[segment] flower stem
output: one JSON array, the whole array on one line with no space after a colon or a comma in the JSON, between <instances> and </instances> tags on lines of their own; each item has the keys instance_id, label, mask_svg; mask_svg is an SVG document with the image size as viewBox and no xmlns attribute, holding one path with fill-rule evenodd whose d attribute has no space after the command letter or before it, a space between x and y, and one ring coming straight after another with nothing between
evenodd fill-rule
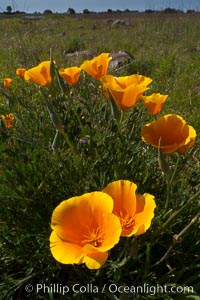
<instances>
[{"instance_id":1,"label":"flower stem","mask_svg":"<svg viewBox=\"0 0 200 300\"><path fill-rule=\"evenodd\" d=\"M62 132L62 134L67 144L70 149L74 159L77 164L78 162L78 157L74 149L74 147L69 138L66 132L64 132L66 131Z\"/></svg>"},{"instance_id":2,"label":"flower stem","mask_svg":"<svg viewBox=\"0 0 200 300\"><path fill-rule=\"evenodd\" d=\"M171 246L170 244L170 246L166 252L159 261L158 261L151 267L154 267L158 265L168 258L169 255L172 250L176 244L181 242L181 238L186 231L188 231L188 230L193 224L199 220L200 214L200 213L196 213L198 214L192 219L188 225L183 228L183 229L179 234L173 235L173 242Z\"/></svg>"},{"instance_id":3,"label":"flower stem","mask_svg":"<svg viewBox=\"0 0 200 300\"><path fill-rule=\"evenodd\" d=\"M171 186L169 178L167 176L166 180L167 184L166 198L165 207L165 212L167 210L169 206L169 202L171 194Z\"/></svg>"},{"instance_id":4,"label":"flower stem","mask_svg":"<svg viewBox=\"0 0 200 300\"><path fill-rule=\"evenodd\" d=\"M180 161L180 155L176 152L177 159L176 162L175 168L170 180L170 185L172 185L176 175L177 175L178 166Z\"/></svg>"},{"instance_id":5,"label":"flower stem","mask_svg":"<svg viewBox=\"0 0 200 300\"><path fill-rule=\"evenodd\" d=\"M57 130L56 129L56 133L51 147L53 151L54 154L55 152L55 148L58 136L59 131Z\"/></svg>"},{"instance_id":6,"label":"flower stem","mask_svg":"<svg viewBox=\"0 0 200 300\"><path fill-rule=\"evenodd\" d=\"M161 232L163 232L174 219L187 207L195 200L200 196L200 189L199 189L181 208L174 212L164 224L155 232L154 237L154 238L158 236ZM197 187L198 188L200 187L200 183Z\"/></svg>"},{"instance_id":7,"label":"flower stem","mask_svg":"<svg viewBox=\"0 0 200 300\"><path fill-rule=\"evenodd\" d=\"M61 121L59 116L54 110L54 109L51 104L49 100L48 101L46 96L45 98L44 92L41 90L43 97L43 102L46 106L51 120L54 127L55 127L56 131L55 141L56 143L57 136L57 132L59 132L64 138L69 148L70 149L74 159L74 160L77 165L79 160L78 156L75 151L74 147L69 138L67 133L65 132L64 127Z\"/></svg>"},{"instance_id":8,"label":"flower stem","mask_svg":"<svg viewBox=\"0 0 200 300\"><path fill-rule=\"evenodd\" d=\"M175 178L177 174L178 167L180 160L180 155L177 153L176 152L177 158L174 170L172 174L168 173L166 177L167 185L167 193L166 197L165 210L167 210L169 206L169 203L171 196L173 183Z\"/></svg>"},{"instance_id":9,"label":"flower stem","mask_svg":"<svg viewBox=\"0 0 200 300\"><path fill-rule=\"evenodd\" d=\"M122 111L116 104L110 92L109 93L109 89L108 91L110 98L111 108L112 114L115 120L117 121L118 125L121 123L122 119Z\"/></svg>"},{"instance_id":10,"label":"flower stem","mask_svg":"<svg viewBox=\"0 0 200 300\"><path fill-rule=\"evenodd\" d=\"M149 272L150 265L151 249L151 243L147 243L146 248L146 256L145 267L144 274L145 278L148 276Z\"/></svg>"}]
</instances>

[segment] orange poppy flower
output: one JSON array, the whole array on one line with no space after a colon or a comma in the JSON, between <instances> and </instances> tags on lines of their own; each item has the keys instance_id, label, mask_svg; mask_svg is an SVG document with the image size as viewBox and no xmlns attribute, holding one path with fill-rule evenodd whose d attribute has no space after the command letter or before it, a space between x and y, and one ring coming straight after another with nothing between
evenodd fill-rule
<instances>
[{"instance_id":1,"label":"orange poppy flower","mask_svg":"<svg viewBox=\"0 0 200 300\"><path fill-rule=\"evenodd\" d=\"M112 213L113 207L113 199L105 193L101 192L93 192L91 193L87 193L81 196L71 198L60 203L55 209L52 216L51 225L53 231L50 237L50 247L53 257L58 261L64 264L80 264L85 263L89 269L97 269L104 264L108 256L108 252L119 240L122 229L118 218Z\"/></svg>"},{"instance_id":2,"label":"orange poppy flower","mask_svg":"<svg viewBox=\"0 0 200 300\"><path fill-rule=\"evenodd\" d=\"M149 111L152 115L154 115L158 114L161 110L168 96L169 95L163 95L159 93L153 93L152 95L148 96L141 96L141 99L144 105Z\"/></svg>"},{"instance_id":3,"label":"orange poppy flower","mask_svg":"<svg viewBox=\"0 0 200 300\"><path fill-rule=\"evenodd\" d=\"M154 196L146 193L142 195L136 195L137 185L134 183L127 180L119 180L114 182L110 183L105 187L103 191L112 197L114 201L114 207L113 212L120 220L122 228L121 236L125 236L129 237L133 235L139 235L144 233L149 228L151 224L151 220L153 219L154 215L154 210L156 206L154 199Z\"/></svg>"},{"instance_id":4,"label":"orange poppy flower","mask_svg":"<svg viewBox=\"0 0 200 300\"><path fill-rule=\"evenodd\" d=\"M174 152L181 154L185 153L188 149L192 147L195 141L196 137L196 133L195 129L191 126L186 124L185 120L181 116L174 114L169 114L159 118L155 121L142 126L141 132L142 140L146 143L151 145L156 148L158 148L160 143L160 149L163 153L170 154Z\"/></svg>"},{"instance_id":5,"label":"orange poppy flower","mask_svg":"<svg viewBox=\"0 0 200 300\"><path fill-rule=\"evenodd\" d=\"M14 120L14 115L11 113L7 115L1 115L1 119L6 127L7 128L11 128L13 120Z\"/></svg>"},{"instance_id":6,"label":"orange poppy flower","mask_svg":"<svg viewBox=\"0 0 200 300\"><path fill-rule=\"evenodd\" d=\"M24 74L26 70L25 68L18 68L17 70L16 68L16 73L19 77L24 78Z\"/></svg>"},{"instance_id":7,"label":"orange poppy flower","mask_svg":"<svg viewBox=\"0 0 200 300\"><path fill-rule=\"evenodd\" d=\"M71 67L64 69L60 69L59 72L60 75L64 80L65 81L70 85L75 85L78 81L80 76L81 68L74 66L76 67Z\"/></svg>"},{"instance_id":8,"label":"orange poppy flower","mask_svg":"<svg viewBox=\"0 0 200 300\"><path fill-rule=\"evenodd\" d=\"M3 84L4 88L10 88L12 81L12 79L10 78L3 78Z\"/></svg>"},{"instance_id":9,"label":"orange poppy flower","mask_svg":"<svg viewBox=\"0 0 200 300\"><path fill-rule=\"evenodd\" d=\"M50 84L52 79L50 73L50 61L45 61L43 62L42 62L37 66L27 70L24 73L24 79L31 82L36 83L42 86L46 86L46 85Z\"/></svg>"},{"instance_id":10,"label":"orange poppy flower","mask_svg":"<svg viewBox=\"0 0 200 300\"><path fill-rule=\"evenodd\" d=\"M141 96L148 88L147 86L152 82L152 79L148 77L141 75L134 74L134 75L127 76L121 77L115 77L111 75L106 75L100 79L103 84L103 88L104 94L106 98L109 98L110 93L117 106L124 110L128 109L134 105Z\"/></svg>"},{"instance_id":11,"label":"orange poppy flower","mask_svg":"<svg viewBox=\"0 0 200 300\"><path fill-rule=\"evenodd\" d=\"M112 57L109 56L109 53L103 53L98 56L93 58L92 60L88 60L84 61L80 68L85 71L89 74L94 78L98 80L107 73L109 63L112 58Z\"/></svg>"}]
</instances>

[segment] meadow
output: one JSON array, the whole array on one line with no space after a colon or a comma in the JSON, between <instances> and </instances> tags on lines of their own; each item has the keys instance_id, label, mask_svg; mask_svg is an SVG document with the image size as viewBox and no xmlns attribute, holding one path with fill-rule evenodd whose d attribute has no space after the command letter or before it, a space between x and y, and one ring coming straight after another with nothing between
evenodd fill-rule
<instances>
[{"instance_id":1,"label":"meadow","mask_svg":"<svg viewBox=\"0 0 200 300\"><path fill-rule=\"evenodd\" d=\"M0 115L14 114L14 119L10 127L1 120L0 131L0 299L94 299L168 299L195 300L200 299L200 288L199 284L200 268L199 202L200 198L200 117L200 14L166 14L108 13L106 14L77 14L73 15L51 14L34 18L0 16ZM122 179L137 183L137 194L154 194L156 206L155 213L150 226L144 234L128 237L121 237L118 244L110 250L108 260L98 269L88 269L85 264L62 264L55 260L50 251L49 240L52 230L50 225L53 211L63 200L95 191L102 191L109 183ZM87 57L77 53L82 51L87 51L95 57L101 54L122 51L129 53L132 59L114 68L109 68L108 73L118 77L140 74L152 79L150 86L151 92L169 95L159 115L175 114L179 115L196 130L197 136L194 144L182 155L164 155L161 148L156 149L141 139L141 127L155 119L139 101L127 111L120 110L113 101L107 100L101 88L101 82L85 72L81 73L77 85L66 85L53 67L54 79L49 86L42 86L25 80L16 75L16 69L21 68L29 69L51 59L60 68L80 66ZM3 85L4 78L12 78L12 85L8 88ZM143 291L135 292L133 287L143 287ZM62 289L65 285L69 289L64 296ZM124 22L115 23L117 19Z\"/></svg>"}]
</instances>

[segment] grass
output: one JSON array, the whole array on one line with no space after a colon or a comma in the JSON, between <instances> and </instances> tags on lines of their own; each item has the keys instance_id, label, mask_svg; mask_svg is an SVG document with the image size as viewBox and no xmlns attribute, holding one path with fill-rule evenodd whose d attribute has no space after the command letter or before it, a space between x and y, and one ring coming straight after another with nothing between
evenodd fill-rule
<instances>
[{"instance_id":1,"label":"grass","mask_svg":"<svg viewBox=\"0 0 200 300\"><path fill-rule=\"evenodd\" d=\"M193 287L194 294L180 293L135 294L135 299L199 299L200 295L199 285L200 263L199 255L200 247L199 224L199 197L191 198L199 192L200 170L199 135L193 148L181 158L170 199L169 210L165 212L166 180L158 166L157 152L141 141L140 132L141 126L153 118L139 104L126 113L120 128L112 116L110 103L106 101L98 87L100 83L88 76L81 76L79 83L72 89L62 93L56 81L50 91L44 89L43 95L37 86L23 81L14 74L17 67L31 68L44 60L49 60L50 48L59 68L82 63L83 58L69 58L66 53L87 50L97 54L122 50L131 53L135 58L132 63L112 72L118 76L138 73L153 78L151 90L170 95L160 115L175 113L182 115L186 121L196 129L198 136L200 129L200 121L197 116L200 109L200 71L199 67L200 23L199 15L129 14L119 14L77 15L73 16L57 14L29 21L19 18L0 18L0 63L1 77L13 77L13 87L8 91L9 99L0 94L0 114L15 113L15 126L9 131L1 124L0 133L0 288L2 299L91 299L91 292L77 293L71 290L76 282L85 287L90 283L100 289L106 284L105 294L92 292L93 299L133 299L133 294L109 291L109 286L159 286ZM97 271L88 270L84 265L61 265L52 258L49 248L50 225L51 215L54 209L63 199L104 188L110 182L119 179L128 179L138 184L138 193L148 192L155 196L157 207L154 220L148 232L136 238L121 239L119 244L110 251L109 259L104 266ZM65 129L78 157L77 163L63 136L59 135L52 150L55 132L42 98L49 100L62 121ZM71 291L66 295L36 290L36 284L69 286ZM127 26L112 27L110 22L115 18L125 19ZM33 286L34 290L28 294L25 288L28 284ZM175 158L171 157L168 162L174 168ZM177 241L175 235L180 235Z\"/></svg>"}]
</instances>

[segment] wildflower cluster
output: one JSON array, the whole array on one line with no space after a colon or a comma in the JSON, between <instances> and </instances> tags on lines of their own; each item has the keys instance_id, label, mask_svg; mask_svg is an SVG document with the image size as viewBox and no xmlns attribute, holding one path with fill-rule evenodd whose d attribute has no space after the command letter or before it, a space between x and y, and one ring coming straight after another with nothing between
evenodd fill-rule
<instances>
[{"instance_id":1,"label":"wildflower cluster","mask_svg":"<svg viewBox=\"0 0 200 300\"><path fill-rule=\"evenodd\" d=\"M75 85L79 79L81 70L83 70L89 74L94 78L101 81L104 94L107 99L113 99L117 107L123 110L129 109L136 104L137 100L141 100L144 105L152 115L157 115L161 110L168 96L158 93L154 93L150 95L146 95L143 93L149 89L148 85L152 82L151 78L136 74L130 76L118 77L111 75L106 75L111 58L108 53L104 53L90 60L84 61L80 67L75 66L66 68L62 68L57 72L68 85ZM159 118L154 122L144 125L142 128L142 140L156 148L160 147L161 151L165 153L171 153L176 152L183 154L194 144L196 136L196 132L192 126L187 125L185 121L181 116L174 114L170 114ZM16 70L16 74L28 81L36 83L42 86L47 86L52 82L51 67L55 62L48 61L44 61L37 66L27 70L24 68L20 68ZM4 78L4 88L10 88L12 80L9 78Z\"/></svg>"},{"instance_id":2,"label":"wildflower cluster","mask_svg":"<svg viewBox=\"0 0 200 300\"><path fill-rule=\"evenodd\" d=\"M144 234L150 226L154 215L154 210L156 206L154 196L148 193L141 195L136 194L137 184L128 180L119 179L108 184L100 191L95 191L70 198L61 202L52 213L51 224L50 249L53 256L58 262L65 264L85 264L90 269L98 269L104 264L108 257L108 251L118 244L120 237L129 237ZM16 70L16 74L22 79L39 85L41 90L51 85L55 75L63 92L64 88L73 86L77 84L82 72L86 72L100 83L102 92L105 97L106 101L110 101L113 109L113 116L117 121L118 127L122 121L121 115L125 111L129 110L140 101L154 118L153 122L143 125L141 129L141 139L147 144L151 145L158 150L160 165L167 163L165 154L169 155L174 153L183 154L194 145L196 137L196 130L191 126L186 124L185 120L180 116L175 114L168 114L161 117L156 117L161 111L168 96L157 93L148 94L152 78L137 74L119 77L107 74L110 60L112 59L108 53L103 53L91 60L86 60L79 66L58 69L55 61L51 60L42 62L37 66L30 69L20 68ZM58 132L62 134L72 154L77 165L80 159L73 146L56 111L48 99L43 99L56 131L56 140ZM7 128L11 128L15 114L11 113L0 117ZM170 189L175 172L171 177L167 176L168 191L166 203L166 210L168 207L168 202L170 195ZM12 80L5 77L3 86L3 90L10 88ZM165 173L163 166L161 170Z\"/></svg>"},{"instance_id":3,"label":"wildflower cluster","mask_svg":"<svg viewBox=\"0 0 200 300\"><path fill-rule=\"evenodd\" d=\"M150 227L151 221L154 215L155 202L153 196L149 194L137 195L135 193L137 185L127 180L119 180L109 184L100 192L91 192L78 197L74 197L64 201L54 210L52 217L51 226L53 230L50 239L51 251L56 260L64 264L77 263L75 264L85 263L89 269L96 269L103 265L108 256L108 250L118 243L120 236L125 236L129 237L133 235L138 235L142 234Z\"/></svg>"}]
</instances>

